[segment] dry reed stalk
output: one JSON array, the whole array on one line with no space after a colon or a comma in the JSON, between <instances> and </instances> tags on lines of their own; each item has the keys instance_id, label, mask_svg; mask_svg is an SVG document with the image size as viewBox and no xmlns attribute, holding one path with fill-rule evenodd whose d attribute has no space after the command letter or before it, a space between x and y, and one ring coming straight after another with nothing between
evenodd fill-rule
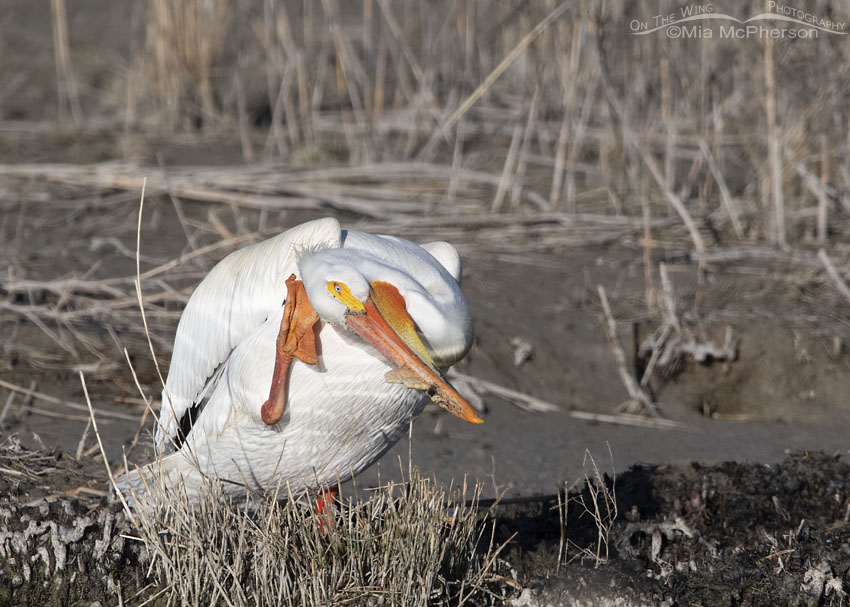
<instances>
[{"instance_id":1,"label":"dry reed stalk","mask_svg":"<svg viewBox=\"0 0 850 607\"><path fill-rule=\"evenodd\" d=\"M88 417L83 415L77 415L60 413L49 410L36 407L32 405L29 405L22 411L21 416L38 415L44 417L66 421L77 422L83 422L87 421Z\"/></svg>"},{"instance_id":2,"label":"dry reed stalk","mask_svg":"<svg viewBox=\"0 0 850 607\"><path fill-rule=\"evenodd\" d=\"M701 138L699 145L708 167L714 178L720 194L721 202L731 221L735 232L738 238L744 238L743 228L740 222L739 216L739 212L730 194L722 173L719 169L706 141Z\"/></svg>"},{"instance_id":3,"label":"dry reed stalk","mask_svg":"<svg viewBox=\"0 0 850 607\"><path fill-rule=\"evenodd\" d=\"M144 407L144 411L139 421L139 425L136 432L131 440L129 445L123 452L124 460L116 473L119 475L125 473L129 470L126 457L129 457L137 445L141 434L145 427L145 424L149 415L153 418L155 424L159 424L159 417L153 408L153 398L146 395L142 387L128 350L126 347L121 347L136 388L141 398L140 400Z\"/></svg>"},{"instance_id":4,"label":"dry reed stalk","mask_svg":"<svg viewBox=\"0 0 850 607\"><path fill-rule=\"evenodd\" d=\"M14 400L16 392L11 389L7 395L3 408L0 411L0 426L3 423Z\"/></svg>"},{"instance_id":5,"label":"dry reed stalk","mask_svg":"<svg viewBox=\"0 0 850 607\"><path fill-rule=\"evenodd\" d=\"M182 204L171 188L169 183L168 174L164 162L161 155L157 155L157 159L159 164L163 182L166 191L174 209L179 223L189 246L193 251L197 249L194 235L189 228L185 214L184 215ZM143 194L146 183L143 180L142 189Z\"/></svg>"},{"instance_id":6,"label":"dry reed stalk","mask_svg":"<svg viewBox=\"0 0 850 607\"><path fill-rule=\"evenodd\" d=\"M274 101L271 105L272 109L271 114L271 122L267 136L264 151L264 155L269 156L272 149L277 148L278 154L282 157L286 157L289 149L284 133L282 125L283 122L284 98L292 76L292 67L287 63L279 80L274 80L277 85L277 94L273 95Z\"/></svg>"},{"instance_id":7,"label":"dry reed stalk","mask_svg":"<svg viewBox=\"0 0 850 607\"><path fill-rule=\"evenodd\" d=\"M596 65L598 73L610 105L621 124L624 142L625 146L634 148L640 155L658 185L671 205L682 220L685 225L697 251L702 252L705 248L703 240L695 223L682 201L666 184L665 179L648 149L640 145L628 122L622 103L616 94L603 62L598 43L596 30L593 26L589 31L590 46Z\"/></svg>"},{"instance_id":8,"label":"dry reed stalk","mask_svg":"<svg viewBox=\"0 0 850 607\"><path fill-rule=\"evenodd\" d=\"M281 3L276 13L276 28L277 38L282 44L286 57L286 65L288 69L281 83L281 90L284 113L290 145L294 148L298 147L303 139L300 129L301 120L295 105L292 89L294 79L296 88L301 89L300 81L307 76L302 73L303 65L299 66L298 58L300 53L295 42L287 9L285 3Z\"/></svg>"},{"instance_id":9,"label":"dry reed stalk","mask_svg":"<svg viewBox=\"0 0 850 607\"><path fill-rule=\"evenodd\" d=\"M819 188L816 194L818 203L817 212L817 234L816 238L818 243L822 244L826 243L828 232L828 199L826 193L825 188ZM821 183L825 185L829 182L830 164L830 153L828 149L828 139L826 133L822 133L820 139L820 175Z\"/></svg>"},{"instance_id":10,"label":"dry reed stalk","mask_svg":"<svg viewBox=\"0 0 850 607\"><path fill-rule=\"evenodd\" d=\"M653 268L652 255L654 244L651 228L651 212L647 198L642 191L640 196L643 220L643 258L644 272L645 296L648 313L652 314L655 309L655 287L652 269Z\"/></svg>"},{"instance_id":11,"label":"dry reed stalk","mask_svg":"<svg viewBox=\"0 0 850 607\"><path fill-rule=\"evenodd\" d=\"M666 263L659 263L659 274L661 279L663 300L664 305L663 312L664 323L669 325L677 331L681 331L681 327L676 310L676 304L672 285L669 276Z\"/></svg>"},{"instance_id":12,"label":"dry reed stalk","mask_svg":"<svg viewBox=\"0 0 850 607\"><path fill-rule=\"evenodd\" d=\"M375 76L373 88L372 109L369 128L373 131L373 144L377 150L383 147L383 138L384 134L380 118L383 116L386 103L387 93L387 63L389 50L383 35L378 38L378 47L376 59Z\"/></svg>"},{"instance_id":13,"label":"dry reed stalk","mask_svg":"<svg viewBox=\"0 0 850 607\"><path fill-rule=\"evenodd\" d=\"M559 406L516 390L451 369L448 373L448 377L460 385L466 385L473 393L464 395L480 400L480 394L492 394L526 411L539 413L564 411ZM649 418L645 416L621 413L615 415L594 413L574 410L570 410L568 413L572 418L599 423L658 429L674 429L685 428L683 424L670 420L659 418Z\"/></svg>"},{"instance_id":14,"label":"dry reed stalk","mask_svg":"<svg viewBox=\"0 0 850 607\"><path fill-rule=\"evenodd\" d=\"M476 89L449 117L440 127L444 130L449 129L464 115L468 112L471 108L490 88L493 84L536 37L569 8L569 3L563 2L553 10L528 33L519 42L502 60Z\"/></svg>"},{"instance_id":15,"label":"dry reed stalk","mask_svg":"<svg viewBox=\"0 0 850 607\"><path fill-rule=\"evenodd\" d=\"M118 488L107 458L100 435L94 410L89 395L83 372L81 371L79 376L84 393L89 412L91 422L104 463L111 487L120 500L124 508L125 513L130 520L134 521L134 515L121 492Z\"/></svg>"},{"instance_id":16,"label":"dry reed stalk","mask_svg":"<svg viewBox=\"0 0 850 607\"><path fill-rule=\"evenodd\" d=\"M475 76L473 64L474 60L474 52L476 48L476 35L477 31L475 27L477 15L476 6L476 0L467 0L465 4L465 11L462 18L459 12L459 19L463 18L463 30L464 34L463 38L464 64L463 74L465 82L472 82Z\"/></svg>"},{"instance_id":17,"label":"dry reed stalk","mask_svg":"<svg viewBox=\"0 0 850 607\"><path fill-rule=\"evenodd\" d=\"M364 56L364 62L371 76L366 78L367 88L364 92L364 105L367 124L367 130L370 140L373 133L374 121L374 103L375 91L373 86L376 76L373 70L376 65L375 47L377 40L376 14L374 7L374 0L363 0L362 21L363 25L361 39Z\"/></svg>"},{"instance_id":18,"label":"dry reed stalk","mask_svg":"<svg viewBox=\"0 0 850 607\"><path fill-rule=\"evenodd\" d=\"M562 186L564 178L564 173L566 161L566 153L570 119L570 114L566 109L566 104L561 120L557 142L550 190L549 201L551 207L557 209L560 207Z\"/></svg>"},{"instance_id":19,"label":"dry reed stalk","mask_svg":"<svg viewBox=\"0 0 850 607\"><path fill-rule=\"evenodd\" d=\"M213 97L213 72L215 64L225 45L230 19L229 4L224 0L149 0L146 44L149 54L153 56L153 65L148 67L148 87L157 93L153 98L161 107L164 121L171 127L197 126L199 120L201 124L220 121Z\"/></svg>"},{"instance_id":20,"label":"dry reed stalk","mask_svg":"<svg viewBox=\"0 0 850 607\"><path fill-rule=\"evenodd\" d=\"M458 174L461 169L463 158L463 147L465 134L464 125L465 123L462 121L458 123L455 133L455 140L452 161L452 176L448 185L446 197L448 206L453 207L454 205L456 192L459 184Z\"/></svg>"},{"instance_id":21,"label":"dry reed stalk","mask_svg":"<svg viewBox=\"0 0 850 607\"><path fill-rule=\"evenodd\" d=\"M504 163L501 177L498 187L490 207L491 212L496 213L500 211L509 188L512 181L512 177L519 153L519 147L521 142L523 129L520 124L515 124L509 149Z\"/></svg>"},{"instance_id":22,"label":"dry reed stalk","mask_svg":"<svg viewBox=\"0 0 850 607\"><path fill-rule=\"evenodd\" d=\"M516 164L517 165L512 179L511 198L511 210L516 213L519 209L527 163L527 157L529 153L530 146L537 114L539 95L540 91L538 87L533 94L530 104L526 123L522 138L522 143L519 152Z\"/></svg>"},{"instance_id":23,"label":"dry reed stalk","mask_svg":"<svg viewBox=\"0 0 850 607\"><path fill-rule=\"evenodd\" d=\"M815 175L802 163L793 158L789 149L783 148L785 159L789 162L801 179L802 183L818 200L818 206L815 211L818 225L818 235L822 226L826 231L829 201L833 200L837 202L846 210L850 209L850 203L847 196L831 185L825 180ZM828 161L821 160L823 169L824 165L828 166Z\"/></svg>"},{"instance_id":24,"label":"dry reed stalk","mask_svg":"<svg viewBox=\"0 0 850 607\"><path fill-rule=\"evenodd\" d=\"M705 250L704 242L694 221L681 199L669 188L665 185L664 178L650 153L646 148L641 148L641 156L648 169L670 204L682 220L686 227L697 252L701 252ZM634 141L633 144L638 145Z\"/></svg>"},{"instance_id":25,"label":"dry reed stalk","mask_svg":"<svg viewBox=\"0 0 850 607\"><path fill-rule=\"evenodd\" d=\"M243 160L247 163L252 163L254 160L254 152L251 138L247 105L244 88L243 74L245 61L244 55L241 52L234 71L234 85L236 100L237 123L239 132Z\"/></svg>"},{"instance_id":26,"label":"dry reed stalk","mask_svg":"<svg viewBox=\"0 0 850 607\"><path fill-rule=\"evenodd\" d=\"M124 106L123 129L123 136L121 144L123 157L125 162L130 160L132 153L132 129L137 120L138 91L137 82L137 76L142 70L140 60L136 59L133 63L131 68L128 72L127 78L126 97ZM131 56L135 56L135 52L131 50Z\"/></svg>"},{"instance_id":27,"label":"dry reed stalk","mask_svg":"<svg viewBox=\"0 0 850 607\"><path fill-rule=\"evenodd\" d=\"M658 417L648 417L644 415L639 415L626 413L608 414L601 414L577 410L573 410L568 413L573 418L591 422L597 423L654 429L660 430L677 429L686 429L689 427L684 424L676 421Z\"/></svg>"},{"instance_id":28,"label":"dry reed stalk","mask_svg":"<svg viewBox=\"0 0 850 607\"><path fill-rule=\"evenodd\" d=\"M266 93L271 114L269 127L264 146L264 155L268 155L275 145L282 157L287 149L282 130L282 81L286 66L276 33L276 12L278 4L274 1L263 2L263 49L267 58L264 64L266 81Z\"/></svg>"},{"instance_id":29,"label":"dry reed stalk","mask_svg":"<svg viewBox=\"0 0 850 607\"><path fill-rule=\"evenodd\" d=\"M171 398L166 388L166 384L155 352L148 326L143 299L140 265L140 247L142 218L143 214L146 182L143 182L139 202L138 217L136 237L136 269L135 288L139 309L143 324L144 331L147 341L151 358L154 363L156 372L165 396L169 402L169 406L171 406ZM161 406L167 406L163 402ZM144 393L141 397L145 398ZM127 358L129 362L129 356Z\"/></svg>"},{"instance_id":30,"label":"dry reed stalk","mask_svg":"<svg viewBox=\"0 0 850 607\"><path fill-rule=\"evenodd\" d=\"M361 126L367 125L359 83L362 79L363 70L350 47L348 39L344 34L341 24L336 0L322 0L322 6L327 19L336 53L337 85L340 92L345 91L348 97L350 105L342 107L343 122L346 126L345 133L350 155L354 158L360 158L364 156L367 148L355 136L355 132L351 125L352 121ZM353 120L349 117L349 106L353 113Z\"/></svg>"},{"instance_id":31,"label":"dry reed stalk","mask_svg":"<svg viewBox=\"0 0 850 607\"><path fill-rule=\"evenodd\" d=\"M391 33L420 88L429 112L437 123L437 130L434 135L439 134L445 143L450 143L449 128L441 126L442 118L438 103L431 89L429 79L417 60L411 48L406 42L401 26L394 16L390 9L390 4L385 0L377 0Z\"/></svg>"},{"instance_id":32,"label":"dry reed stalk","mask_svg":"<svg viewBox=\"0 0 850 607\"><path fill-rule=\"evenodd\" d=\"M817 255L823 266L839 292L850 302L850 289L835 267L825 249L820 248Z\"/></svg>"},{"instance_id":33,"label":"dry reed stalk","mask_svg":"<svg viewBox=\"0 0 850 607\"><path fill-rule=\"evenodd\" d=\"M576 185L577 161L584 141L597 88L597 83L594 79L585 87L585 96L581 108L581 112L578 120L574 138L569 148L567 159L565 186L565 196L568 212L577 213Z\"/></svg>"},{"instance_id":34,"label":"dry reed stalk","mask_svg":"<svg viewBox=\"0 0 850 607\"><path fill-rule=\"evenodd\" d=\"M83 118L76 81L73 72L70 59L67 13L65 0L51 0L51 18L53 37L55 67L57 76L57 88L59 96L59 109L60 121L69 113L74 125L79 127L83 123Z\"/></svg>"},{"instance_id":35,"label":"dry reed stalk","mask_svg":"<svg viewBox=\"0 0 850 607\"><path fill-rule=\"evenodd\" d=\"M672 88L669 57L666 53L661 56L660 68L661 86L661 116L665 129L666 136L665 141L664 167L665 183L672 190L675 186L675 162L677 131L674 115L672 96Z\"/></svg>"},{"instance_id":36,"label":"dry reed stalk","mask_svg":"<svg viewBox=\"0 0 850 607\"><path fill-rule=\"evenodd\" d=\"M90 416L82 434L75 453L75 459L78 460L82 458L85 451L85 446L88 439L89 432L91 428L91 418Z\"/></svg>"},{"instance_id":37,"label":"dry reed stalk","mask_svg":"<svg viewBox=\"0 0 850 607\"><path fill-rule=\"evenodd\" d=\"M783 189L782 161L780 154L781 142L776 111L776 83L774 63L774 41L771 36L765 37L764 58L765 86L765 102L767 125L768 147L768 160L770 176L770 189L773 208L773 229L770 234L774 243L783 248L787 246ZM766 0L765 5L768 11Z\"/></svg>"},{"instance_id":38,"label":"dry reed stalk","mask_svg":"<svg viewBox=\"0 0 850 607\"><path fill-rule=\"evenodd\" d=\"M581 48L581 41L582 21L578 20L574 23L569 54L561 68L562 75L561 80L563 95L563 110L557 143L555 161L551 185L549 203L554 208L558 208L560 201L566 161L566 153L569 129L571 121L576 88L574 84L577 77Z\"/></svg>"}]
</instances>

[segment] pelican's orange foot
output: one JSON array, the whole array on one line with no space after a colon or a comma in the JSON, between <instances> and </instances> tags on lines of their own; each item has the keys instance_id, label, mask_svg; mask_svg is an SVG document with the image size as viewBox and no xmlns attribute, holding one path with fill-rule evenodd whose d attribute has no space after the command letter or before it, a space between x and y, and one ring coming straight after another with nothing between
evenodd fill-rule
<instances>
[{"instance_id":1,"label":"pelican's orange foot","mask_svg":"<svg viewBox=\"0 0 850 607\"><path fill-rule=\"evenodd\" d=\"M335 524L333 516L336 510L337 505L338 491L337 487L321 492L317 498L314 510L318 518L321 531L326 533L329 528L334 528Z\"/></svg>"}]
</instances>

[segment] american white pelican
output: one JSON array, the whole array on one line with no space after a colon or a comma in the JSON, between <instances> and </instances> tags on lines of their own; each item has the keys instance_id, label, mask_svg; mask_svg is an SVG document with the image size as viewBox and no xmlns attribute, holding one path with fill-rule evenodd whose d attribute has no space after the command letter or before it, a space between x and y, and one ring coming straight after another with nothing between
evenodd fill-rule
<instances>
[{"instance_id":1,"label":"american white pelican","mask_svg":"<svg viewBox=\"0 0 850 607\"><path fill-rule=\"evenodd\" d=\"M155 437L160 460L118 478L119 488L143 495L147 483L160 482L169 490L181 482L190 497L196 497L207 485L206 479L221 479L223 493L236 496L270 490L318 493L347 479L372 464L407 431L409 420L421 412L429 397L455 415L471 423L482 423L472 408L443 378L443 370L464 357L472 344L472 316L458 284L461 268L458 252L448 243L436 242L420 246L399 238L341 229L337 219L311 221L265 241L232 253L213 268L192 295L179 322Z\"/></svg>"}]
</instances>

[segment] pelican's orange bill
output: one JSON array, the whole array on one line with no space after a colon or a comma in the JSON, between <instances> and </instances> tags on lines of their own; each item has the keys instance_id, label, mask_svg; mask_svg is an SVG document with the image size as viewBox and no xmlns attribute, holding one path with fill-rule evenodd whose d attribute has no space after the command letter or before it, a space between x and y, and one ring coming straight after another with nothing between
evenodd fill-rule
<instances>
[{"instance_id":1,"label":"pelican's orange bill","mask_svg":"<svg viewBox=\"0 0 850 607\"><path fill-rule=\"evenodd\" d=\"M308 298L303 283L292 274L286 281L287 295L279 332L276 343L276 352L275 363L268 400L261 406L261 418L267 425L273 425L279 422L283 416L286 403L288 378L291 365L295 358L309 365L317 365L318 359L315 331L319 318Z\"/></svg>"},{"instance_id":2,"label":"pelican's orange bill","mask_svg":"<svg viewBox=\"0 0 850 607\"><path fill-rule=\"evenodd\" d=\"M461 419L470 423L479 424L483 422L466 400L443 378L415 331L415 323L407 312L404 299L395 287L388 282L372 282L370 296L365 303L365 314L349 314L346 318L346 325L398 367L386 374L387 383L400 383L409 388L425 391L434 402Z\"/></svg>"}]
</instances>

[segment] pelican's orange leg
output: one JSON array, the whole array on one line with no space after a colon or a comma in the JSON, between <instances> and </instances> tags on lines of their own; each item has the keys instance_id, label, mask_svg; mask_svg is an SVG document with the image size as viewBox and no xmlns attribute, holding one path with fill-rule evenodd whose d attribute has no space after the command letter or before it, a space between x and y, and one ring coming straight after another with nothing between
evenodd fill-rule
<instances>
[{"instance_id":1,"label":"pelican's orange leg","mask_svg":"<svg viewBox=\"0 0 850 607\"><path fill-rule=\"evenodd\" d=\"M329 528L335 527L333 516L336 510L338 495L338 488L331 488L321 492L317 498L314 510L319 519L320 528L324 533Z\"/></svg>"},{"instance_id":2,"label":"pelican's orange leg","mask_svg":"<svg viewBox=\"0 0 850 607\"><path fill-rule=\"evenodd\" d=\"M268 400L261 407L261 417L267 425L278 424L284 413L286 401L288 376L291 363L296 358L307 364L314 365L318 363L316 336L315 332L319 319L308 298L303 283L292 274L286 281L288 292L280 328L276 343L276 358Z\"/></svg>"}]
</instances>

